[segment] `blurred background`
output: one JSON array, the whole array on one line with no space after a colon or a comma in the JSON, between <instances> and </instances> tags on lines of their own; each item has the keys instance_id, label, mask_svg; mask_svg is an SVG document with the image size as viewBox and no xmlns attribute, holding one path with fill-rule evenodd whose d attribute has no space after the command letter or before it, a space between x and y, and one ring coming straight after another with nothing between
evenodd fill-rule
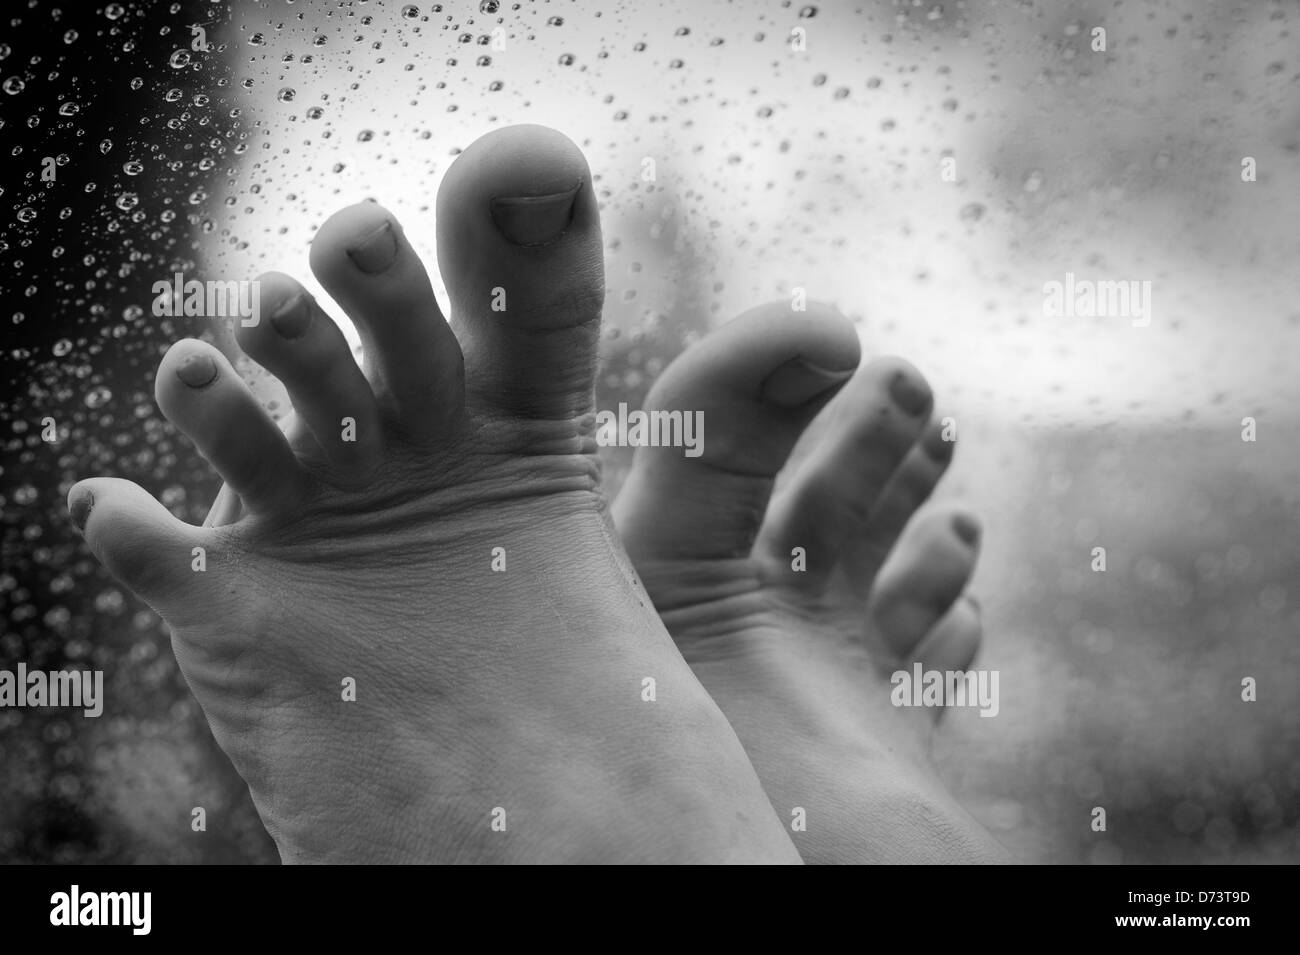
<instances>
[{"instance_id":1,"label":"blurred background","mask_svg":"<svg viewBox=\"0 0 1300 955\"><path fill-rule=\"evenodd\" d=\"M99 568L67 521L63 498L76 478L105 473L140 481L183 518L201 522L218 483L152 404L153 369L174 338L202 334L231 349L223 327L150 314L151 284L176 272L223 281L288 270L325 298L306 268L309 239L336 208L369 197L393 210L428 263L436 261L432 209L441 177L459 150L495 126L530 121L560 128L585 150L603 207L608 289L598 406L639 401L662 367L702 333L758 302L794 294L832 301L859 323L866 354L903 353L926 373L958 430L958 457L941 495L966 499L985 520L984 555L974 584L986 614L983 666L1001 670L1001 714L992 720L961 711L947 718L935 755L964 802L1021 860L1077 863L1300 861L1300 273L1300 8L1293 2L759 2L394 2L116 3L73 10L34 0L9 7L0 35L0 325L4 330L0 668L103 668L108 701L99 720L55 710L0 709L0 858L6 861L275 862L275 851L177 671L161 621ZM1078 279L1151 282L1151 321L1045 315L1044 283ZM285 406L272 383L241 361L274 412ZM613 452L606 473L617 490L627 459ZM208 831L190 831L192 807L206 807ZM1090 830L1093 806L1107 808L1107 832ZM1258 701L1242 702L1242 678L1257 680ZM43 418L57 421L58 440L41 440ZM1091 570L1097 546L1107 548L1106 573ZM1245 417L1255 419L1257 441L1241 440Z\"/></svg>"}]
</instances>

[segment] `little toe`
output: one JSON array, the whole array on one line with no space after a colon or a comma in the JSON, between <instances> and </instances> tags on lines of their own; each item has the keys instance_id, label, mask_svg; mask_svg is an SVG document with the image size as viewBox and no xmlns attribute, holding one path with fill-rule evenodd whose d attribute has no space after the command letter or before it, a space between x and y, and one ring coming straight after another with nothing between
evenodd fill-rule
<instances>
[{"instance_id":1,"label":"little toe","mask_svg":"<svg viewBox=\"0 0 1300 955\"><path fill-rule=\"evenodd\" d=\"M202 532L176 518L144 489L129 481L112 478L94 478L78 482L70 489L67 500L71 519L99 561L120 581L175 625L186 604L185 595L197 576L192 572L193 547L203 544Z\"/></svg>"},{"instance_id":2,"label":"little toe","mask_svg":"<svg viewBox=\"0 0 1300 955\"><path fill-rule=\"evenodd\" d=\"M155 398L164 415L187 435L251 512L267 513L288 511L301 497L304 474L285 437L223 355L212 346L194 339L184 339L172 345L160 364L155 382Z\"/></svg>"},{"instance_id":3,"label":"little toe","mask_svg":"<svg viewBox=\"0 0 1300 955\"><path fill-rule=\"evenodd\" d=\"M825 586L850 543L861 537L881 493L924 429L932 407L932 394L924 377L906 361L891 359L877 359L864 366L822 414L831 416L818 445L797 468L787 484L775 495L758 544L769 555L777 574L789 585L817 590ZM806 556L806 568L795 570L789 557L796 547Z\"/></svg>"},{"instance_id":4,"label":"little toe","mask_svg":"<svg viewBox=\"0 0 1300 955\"><path fill-rule=\"evenodd\" d=\"M950 507L933 507L909 525L881 569L867 600L868 629L896 657L909 658L919 643L953 607L970 580L977 562L980 527L975 518L963 510Z\"/></svg>"},{"instance_id":5,"label":"little toe","mask_svg":"<svg viewBox=\"0 0 1300 955\"><path fill-rule=\"evenodd\" d=\"M465 354L467 399L477 407L511 416L559 419L580 415L590 410L604 288L603 252L597 204L590 171L580 149L562 134L542 126L519 125L493 131L471 144L451 165L440 188L437 203L438 261L451 298L453 323Z\"/></svg>"},{"instance_id":6,"label":"little toe","mask_svg":"<svg viewBox=\"0 0 1300 955\"><path fill-rule=\"evenodd\" d=\"M238 327L236 335L242 349L283 383L297 413L334 469L339 483L350 484L363 480L378 462L382 444L377 403L368 381L354 360L343 333L299 283L282 273L269 273L260 277L261 315L267 319L251 327Z\"/></svg>"},{"instance_id":7,"label":"little toe","mask_svg":"<svg viewBox=\"0 0 1300 955\"><path fill-rule=\"evenodd\" d=\"M783 301L755 308L715 331L674 361L659 377L646 400L647 411L668 411L698 421L698 448L638 447L630 474L613 509L625 545L634 557L699 558L748 556L775 479L802 430L853 373L859 358L859 343L851 322L829 306L810 304L807 312L793 313Z\"/></svg>"},{"instance_id":8,"label":"little toe","mask_svg":"<svg viewBox=\"0 0 1300 955\"><path fill-rule=\"evenodd\" d=\"M381 406L399 433L415 441L433 440L458 418L463 404L463 365L459 345L440 312L424 265L410 245L394 215L374 202L361 202L337 212L322 225L312 242L310 264L314 275L355 324L362 340L366 372Z\"/></svg>"}]
</instances>

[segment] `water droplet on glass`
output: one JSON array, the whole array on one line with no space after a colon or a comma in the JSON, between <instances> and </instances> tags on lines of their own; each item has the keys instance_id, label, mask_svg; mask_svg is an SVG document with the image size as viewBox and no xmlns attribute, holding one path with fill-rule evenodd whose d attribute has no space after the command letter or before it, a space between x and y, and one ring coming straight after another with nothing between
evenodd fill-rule
<instances>
[{"instance_id":1,"label":"water droplet on glass","mask_svg":"<svg viewBox=\"0 0 1300 955\"><path fill-rule=\"evenodd\" d=\"M969 222L976 222L980 220L987 208L982 204L978 203L969 203L960 210L959 216L962 221Z\"/></svg>"},{"instance_id":2,"label":"water droplet on glass","mask_svg":"<svg viewBox=\"0 0 1300 955\"><path fill-rule=\"evenodd\" d=\"M109 3L106 7L104 12L106 17L111 20L118 20L125 12L124 7L118 3Z\"/></svg>"},{"instance_id":3,"label":"water droplet on glass","mask_svg":"<svg viewBox=\"0 0 1300 955\"><path fill-rule=\"evenodd\" d=\"M565 66L572 65L575 61L574 55L566 53L561 55L558 59L559 65Z\"/></svg>"},{"instance_id":4,"label":"water droplet on glass","mask_svg":"<svg viewBox=\"0 0 1300 955\"><path fill-rule=\"evenodd\" d=\"M12 76L3 81L3 88L5 92L11 95L15 95L23 91L25 87L25 83L19 76Z\"/></svg>"},{"instance_id":5,"label":"water droplet on glass","mask_svg":"<svg viewBox=\"0 0 1300 955\"><path fill-rule=\"evenodd\" d=\"M420 14L418 6L408 4L402 8L401 13L402 16L407 19L413 19L418 18Z\"/></svg>"},{"instance_id":6,"label":"water droplet on glass","mask_svg":"<svg viewBox=\"0 0 1300 955\"><path fill-rule=\"evenodd\" d=\"M66 117L75 116L79 111L79 106L76 102L68 101L60 105L59 110L59 114Z\"/></svg>"},{"instance_id":7,"label":"water droplet on glass","mask_svg":"<svg viewBox=\"0 0 1300 955\"><path fill-rule=\"evenodd\" d=\"M143 163L137 160L129 160L123 164L123 171L127 174L132 176L140 174L144 169Z\"/></svg>"},{"instance_id":8,"label":"water droplet on glass","mask_svg":"<svg viewBox=\"0 0 1300 955\"><path fill-rule=\"evenodd\" d=\"M36 210L31 207L24 207L18 211L17 216L21 222L28 223L34 220L37 216Z\"/></svg>"},{"instance_id":9,"label":"water droplet on glass","mask_svg":"<svg viewBox=\"0 0 1300 955\"><path fill-rule=\"evenodd\" d=\"M481 13L486 14L494 14L498 12L499 8L499 4L498 0L481 0L479 7Z\"/></svg>"},{"instance_id":10,"label":"water droplet on glass","mask_svg":"<svg viewBox=\"0 0 1300 955\"><path fill-rule=\"evenodd\" d=\"M170 66L175 69L181 69L189 65L191 60L190 53L186 50L180 49L173 52L168 61Z\"/></svg>"},{"instance_id":11,"label":"water droplet on glass","mask_svg":"<svg viewBox=\"0 0 1300 955\"><path fill-rule=\"evenodd\" d=\"M95 409L101 407L109 401L112 397L112 393L108 388L101 385L94 388L85 395L84 402L88 408Z\"/></svg>"},{"instance_id":12,"label":"water droplet on glass","mask_svg":"<svg viewBox=\"0 0 1300 955\"><path fill-rule=\"evenodd\" d=\"M296 91L292 88L286 87L279 90L277 94L277 99L283 102L290 102L296 97Z\"/></svg>"},{"instance_id":13,"label":"water droplet on glass","mask_svg":"<svg viewBox=\"0 0 1300 955\"><path fill-rule=\"evenodd\" d=\"M128 211L138 205L139 199L137 194L129 192L125 192L118 196L116 203L117 207L124 211Z\"/></svg>"}]
</instances>

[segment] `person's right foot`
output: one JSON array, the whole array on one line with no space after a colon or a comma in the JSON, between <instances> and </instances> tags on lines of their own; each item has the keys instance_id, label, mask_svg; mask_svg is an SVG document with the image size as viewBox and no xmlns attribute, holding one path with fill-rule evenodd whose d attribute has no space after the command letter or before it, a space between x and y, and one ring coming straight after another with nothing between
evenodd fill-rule
<instances>
[{"instance_id":1,"label":"person's right foot","mask_svg":"<svg viewBox=\"0 0 1300 955\"><path fill-rule=\"evenodd\" d=\"M598 486L592 388L604 285L597 205L586 163L570 141L542 127L513 127L488 135L464 151L445 177L438 204L440 262L450 291L456 333L443 321L423 267L390 213L368 202L343 210L323 225L311 248L312 271L362 331L367 369L359 370L340 331L296 281L277 273L262 277L261 324L238 330L244 351L285 382L298 419L289 439L279 431L220 352L196 339L179 342L166 354L156 378L157 403L224 477L225 516L200 529L181 523L136 484L104 478L81 481L69 490L69 511L96 555L171 624L177 660L221 744L244 778L285 861L799 861L731 727L677 652L614 537Z\"/></svg>"},{"instance_id":2,"label":"person's right foot","mask_svg":"<svg viewBox=\"0 0 1300 955\"><path fill-rule=\"evenodd\" d=\"M614 505L616 524L650 595L686 659L734 725L780 817L807 825L793 837L806 863L1003 861L1003 850L954 800L929 764L929 742L939 710L901 709L891 703L890 672L921 663L926 670L965 670L973 660L981 635L978 605L962 594L975 565L980 526L965 511L933 507L908 523L945 470L953 449L930 419L931 389L915 369L899 360L877 360L856 371L860 347L852 324L827 307L812 305L802 314L780 303L755 309L700 341L663 372L646 400L646 408L703 413L707 439L698 458L673 448L638 447L631 472ZM801 433L816 417L814 442L768 505L775 480Z\"/></svg>"}]
</instances>

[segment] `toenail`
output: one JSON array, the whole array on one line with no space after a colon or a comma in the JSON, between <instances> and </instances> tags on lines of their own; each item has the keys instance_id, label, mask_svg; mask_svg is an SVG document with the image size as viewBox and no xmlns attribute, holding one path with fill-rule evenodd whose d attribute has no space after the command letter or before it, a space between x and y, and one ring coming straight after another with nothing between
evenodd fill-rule
<instances>
[{"instance_id":1,"label":"toenail","mask_svg":"<svg viewBox=\"0 0 1300 955\"><path fill-rule=\"evenodd\" d=\"M94 504L93 492L87 491L72 502L69 509L71 518L78 531L83 531Z\"/></svg>"},{"instance_id":2,"label":"toenail","mask_svg":"<svg viewBox=\"0 0 1300 955\"><path fill-rule=\"evenodd\" d=\"M201 388L211 383L217 377L218 371L216 364L208 354L193 354L183 359L176 371L177 378L188 386L194 388Z\"/></svg>"},{"instance_id":3,"label":"toenail","mask_svg":"<svg viewBox=\"0 0 1300 955\"><path fill-rule=\"evenodd\" d=\"M397 240L390 221L385 221L353 246L347 249L347 254L357 268L364 272L373 274L385 271L393 264L397 255Z\"/></svg>"},{"instance_id":4,"label":"toenail","mask_svg":"<svg viewBox=\"0 0 1300 955\"><path fill-rule=\"evenodd\" d=\"M969 546L973 546L980 537L980 527L974 519L965 514L956 514L952 522L954 530L959 538Z\"/></svg>"},{"instance_id":5,"label":"toenail","mask_svg":"<svg viewBox=\"0 0 1300 955\"><path fill-rule=\"evenodd\" d=\"M915 380L909 374L899 371L893 378L889 387L890 393L894 401L902 410L910 415L918 415L929 409L931 394L927 386Z\"/></svg>"},{"instance_id":6,"label":"toenail","mask_svg":"<svg viewBox=\"0 0 1300 955\"><path fill-rule=\"evenodd\" d=\"M301 337L307 330L311 323L312 318L306 295L300 292L281 304L272 314L270 318L271 325L285 339L295 339Z\"/></svg>"},{"instance_id":7,"label":"toenail","mask_svg":"<svg viewBox=\"0 0 1300 955\"><path fill-rule=\"evenodd\" d=\"M936 427L926 433L922 441L922 446L929 457L939 463L947 462L952 456L955 442L944 437L944 428Z\"/></svg>"},{"instance_id":8,"label":"toenail","mask_svg":"<svg viewBox=\"0 0 1300 955\"><path fill-rule=\"evenodd\" d=\"M788 361L769 374L761 386L761 393L764 400L785 407L792 408L801 405L850 379L856 369L832 370L818 366L801 357L797 357Z\"/></svg>"},{"instance_id":9,"label":"toenail","mask_svg":"<svg viewBox=\"0 0 1300 955\"><path fill-rule=\"evenodd\" d=\"M499 231L512 243L527 247L544 245L560 237L572 222L575 201L582 185L582 179L572 189L548 195L493 198L490 203L491 216Z\"/></svg>"}]
</instances>

